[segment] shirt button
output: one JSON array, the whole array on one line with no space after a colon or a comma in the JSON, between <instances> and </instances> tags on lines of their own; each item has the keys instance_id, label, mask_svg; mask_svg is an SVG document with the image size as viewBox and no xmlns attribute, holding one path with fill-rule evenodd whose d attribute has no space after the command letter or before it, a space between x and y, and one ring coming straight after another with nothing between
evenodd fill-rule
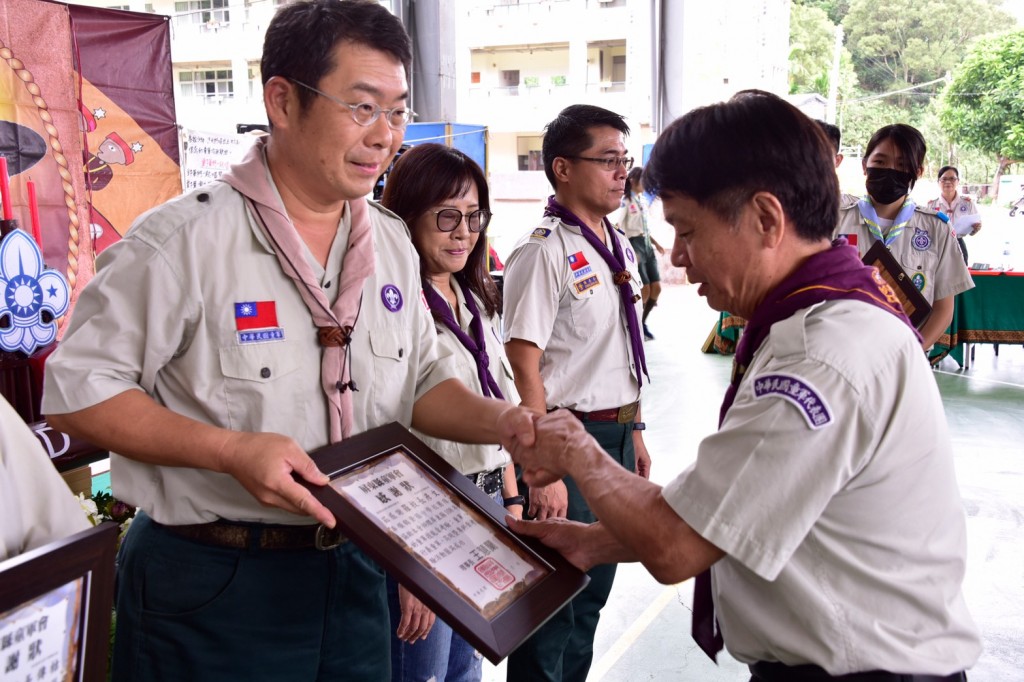
<instances>
[{"instance_id":1,"label":"shirt button","mask_svg":"<svg viewBox=\"0 0 1024 682\"><path fill-rule=\"evenodd\" d=\"M260 370L260 376L265 379L270 378L271 374L272 374L270 368L266 367L265 367Z\"/></svg>"}]
</instances>

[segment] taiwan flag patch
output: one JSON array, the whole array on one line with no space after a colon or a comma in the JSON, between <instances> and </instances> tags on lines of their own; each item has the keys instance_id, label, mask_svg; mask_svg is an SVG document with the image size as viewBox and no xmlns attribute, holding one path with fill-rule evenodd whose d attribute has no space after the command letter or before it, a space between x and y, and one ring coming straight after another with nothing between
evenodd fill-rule
<instances>
[{"instance_id":1,"label":"taiwan flag patch","mask_svg":"<svg viewBox=\"0 0 1024 682\"><path fill-rule=\"evenodd\" d=\"M568 263L573 271L579 270L581 268L588 265L588 261L582 251L580 251L567 257Z\"/></svg>"},{"instance_id":2,"label":"taiwan flag patch","mask_svg":"<svg viewBox=\"0 0 1024 682\"><path fill-rule=\"evenodd\" d=\"M278 326L275 301L249 301L234 303L235 310L236 330L241 331L255 329L273 328Z\"/></svg>"}]
</instances>

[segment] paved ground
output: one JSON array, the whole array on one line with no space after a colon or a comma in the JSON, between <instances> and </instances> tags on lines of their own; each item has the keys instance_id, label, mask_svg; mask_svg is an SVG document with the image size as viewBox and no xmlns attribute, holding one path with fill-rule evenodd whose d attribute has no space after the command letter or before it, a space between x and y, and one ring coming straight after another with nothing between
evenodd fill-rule
<instances>
[{"instance_id":1,"label":"paved ground","mask_svg":"<svg viewBox=\"0 0 1024 682\"><path fill-rule=\"evenodd\" d=\"M997 358L992 346L976 346L975 363L967 373L947 359L934 373L943 397L954 445L957 470L968 520L969 557L965 591L968 603L984 637L985 651L971 674L972 682L1019 682L1024 679L1024 394L1024 347L1002 347ZM655 481L664 484L693 460L699 440L716 427L718 407L728 381L731 358L702 354L699 349L717 317L689 285L667 286L660 305L652 315L649 323L658 340L646 344L652 384L643 401ZM595 663L589 679L594 682L685 681L736 681L749 679L745 667L724 654L719 667L712 665L689 637L691 581L675 586L659 585L638 565L622 566L597 633ZM982 207L986 223L981 233L968 241L972 261L999 263L1006 240L1011 240L1012 258L1024 266L1024 237L1024 218L1009 219L1005 210ZM505 680L504 667L485 664L485 681Z\"/></svg>"}]
</instances>

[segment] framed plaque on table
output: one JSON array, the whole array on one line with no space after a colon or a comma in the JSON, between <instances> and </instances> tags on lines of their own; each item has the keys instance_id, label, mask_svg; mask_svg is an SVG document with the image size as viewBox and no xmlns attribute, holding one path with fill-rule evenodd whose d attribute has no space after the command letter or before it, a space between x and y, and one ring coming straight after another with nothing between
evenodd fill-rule
<instances>
[{"instance_id":1,"label":"framed plaque on table","mask_svg":"<svg viewBox=\"0 0 1024 682\"><path fill-rule=\"evenodd\" d=\"M317 465L331 479L329 485L317 486L301 481L333 513L342 532L493 663L501 661L587 585L589 578L555 551L532 538L516 536L506 525L504 509L400 424L393 423L354 436L310 453Z\"/></svg>"},{"instance_id":2,"label":"framed plaque on table","mask_svg":"<svg viewBox=\"0 0 1024 682\"><path fill-rule=\"evenodd\" d=\"M876 267L882 277L893 289L902 306L905 313L915 328L920 329L931 313L931 306L918 289L913 277L906 273L886 246L877 239L861 260L867 265Z\"/></svg>"}]
</instances>

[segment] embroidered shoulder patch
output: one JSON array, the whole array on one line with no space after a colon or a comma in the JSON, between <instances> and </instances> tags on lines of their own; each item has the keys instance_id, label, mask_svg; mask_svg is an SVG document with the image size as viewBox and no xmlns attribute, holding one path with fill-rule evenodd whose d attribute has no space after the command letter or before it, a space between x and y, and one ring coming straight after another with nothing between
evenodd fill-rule
<instances>
[{"instance_id":1,"label":"embroidered shoulder patch","mask_svg":"<svg viewBox=\"0 0 1024 682\"><path fill-rule=\"evenodd\" d=\"M808 425L813 429L819 429L832 422L832 415L827 404L810 383L803 379L791 375L781 374L771 374L754 378L754 392L757 399L768 398L776 396L787 400L800 409L801 413Z\"/></svg>"},{"instance_id":2,"label":"embroidered shoulder patch","mask_svg":"<svg viewBox=\"0 0 1024 682\"><path fill-rule=\"evenodd\" d=\"M531 238L538 239L547 239L551 232L551 229L538 227L531 234Z\"/></svg>"}]
</instances>

